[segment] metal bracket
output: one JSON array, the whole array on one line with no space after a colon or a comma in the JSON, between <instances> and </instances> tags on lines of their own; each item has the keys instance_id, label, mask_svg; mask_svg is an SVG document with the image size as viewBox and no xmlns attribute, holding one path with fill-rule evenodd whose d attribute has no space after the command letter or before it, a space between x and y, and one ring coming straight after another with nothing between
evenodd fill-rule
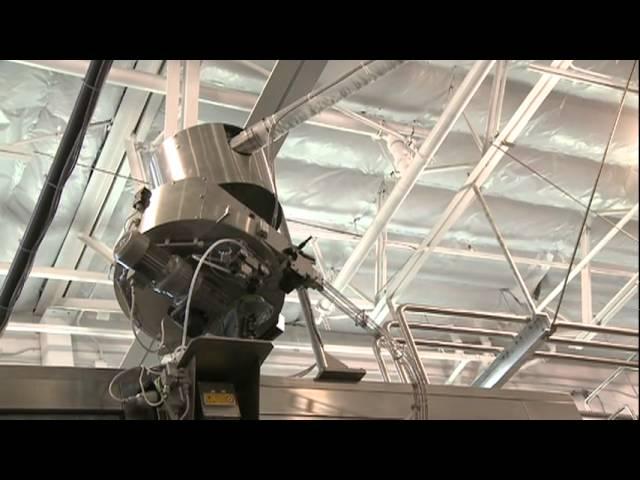
<instances>
[{"instance_id":1,"label":"metal bracket","mask_svg":"<svg viewBox=\"0 0 640 480\"><path fill-rule=\"evenodd\" d=\"M520 367L530 356L549 333L550 321L549 316L545 313L539 313L533 318L513 340L512 344L507 347L500 353L486 370L473 382L472 386L476 387L487 388L499 387L503 385L517 372Z\"/></svg>"}]
</instances>

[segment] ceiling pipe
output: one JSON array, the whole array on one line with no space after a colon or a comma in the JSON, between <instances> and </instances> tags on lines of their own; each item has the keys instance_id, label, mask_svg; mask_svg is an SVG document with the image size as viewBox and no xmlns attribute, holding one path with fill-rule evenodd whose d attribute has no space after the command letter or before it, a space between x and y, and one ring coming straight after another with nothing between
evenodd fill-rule
<instances>
[{"instance_id":1,"label":"ceiling pipe","mask_svg":"<svg viewBox=\"0 0 640 480\"><path fill-rule=\"evenodd\" d=\"M464 335L468 335L494 337L499 337L513 339L517 334L517 332L495 330L472 327L463 327L451 325L439 325L409 322L408 324L411 329L431 331L437 331L447 333L454 333ZM568 338L550 336L545 342L551 343L569 345L578 345L582 347L599 348L634 352L637 351L637 346L625 344L591 341L576 340ZM396 328L400 327L399 323L394 321L389 324L389 328Z\"/></svg>"},{"instance_id":2,"label":"ceiling pipe","mask_svg":"<svg viewBox=\"0 0 640 480\"><path fill-rule=\"evenodd\" d=\"M95 60L90 63L64 133L52 162L50 169L24 234L0 291L0 335L2 334L29 274L38 249L55 215L64 187L76 164L82 144L101 91L112 64L111 60Z\"/></svg>"},{"instance_id":3,"label":"ceiling pipe","mask_svg":"<svg viewBox=\"0 0 640 480\"><path fill-rule=\"evenodd\" d=\"M332 82L315 90L295 101L281 110L258 122L247 127L230 141L230 145L235 151L245 154L251 154L271 143L276 142L283 137L292 129L351 95L404 64L404 60L384 60L370 61L361 64Z\"/></svg>"},{"instance_id":4,"label":"ceiling pipe","mask_svg":"<svg viewBox=\"0 0 640 480\"><path fill-rule=\"evenodd\" d=\"M520 323L524 323L528 322L529 317L510 314L468 310L413 304L405 304L401 306L402 312L430 314L440 316L453 316L457 317L499 321ZM638 337L640 332L637 330L615 327L607 327L573 322L560 321L556 322L558 329L573 330L623 336Z\"/></svg>"}]
</instances>

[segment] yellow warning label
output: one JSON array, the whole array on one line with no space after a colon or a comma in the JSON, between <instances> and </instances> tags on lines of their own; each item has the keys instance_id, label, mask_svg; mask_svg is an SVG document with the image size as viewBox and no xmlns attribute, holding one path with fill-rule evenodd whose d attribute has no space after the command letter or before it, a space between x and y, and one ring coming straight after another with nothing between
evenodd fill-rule
<instances>
[{"instance_id":1,"label":"yellow warning label","mask_svg":"<svg viewBox=\"0 0 640 480\"><path fill-rule=\"evenodd\" d=\"M235 398L233 394L227 393L212 392L204 393L204 404L208 406L231 406L235 405Z\"/></svg>"}]
</instances>

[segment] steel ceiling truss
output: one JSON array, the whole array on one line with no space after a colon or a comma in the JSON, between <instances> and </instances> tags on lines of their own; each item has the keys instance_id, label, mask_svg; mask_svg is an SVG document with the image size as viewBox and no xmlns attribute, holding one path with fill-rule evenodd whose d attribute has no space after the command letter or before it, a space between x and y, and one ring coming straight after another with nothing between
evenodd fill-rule
<instances>
[{"instance_id":1,"label":"steel ceiling truss","mask_svg":"<svg viewBox=\"0 0 640 480\"><path fill-rule=\"evenodd\" d=\"M295 236L311 231L319 237L358 242L361 250L368 252L374 244L414 250L412 256L388 282L384 276L385 248L378 249L374 319L380 324L388 314L388 302L398 297L411 282L431 254L458 255L495 261L507 261L530 307L535 307L534 321L518 335L518 341L504 350L474 384L481 386L498 386L516 372L517 368L548 331L544 313L559 293L561 284L554 289L536 306L518 272L517 264L546 265L552 268L566 269L568 264L511 256L504 240L500 242L505 257L492 253L459 251L438 246L448 231L477 196L499 241L501 235L479 189L495 169L506 152L560 79L575 76L570 60L556 60L547 68L536 69L543 74L509 121L501 128L501 107L505 89L507 65L504 61L478 62L472 69L476 76L459 88L460 95L451 99L443 117L432 131L418 131L407 125L378 121L337 107L314 118L311 123L376 137L382 133L402 139L413 130L414 136L430 139L437 147L427 155L432 155L451 130L445 122L455 122L477 89L476 82L481 82L495 64L495 71L489 107L489 117L484 137L479 140L483 155L427 237L418 245L388 240L380 235L386 228L395 210L377 223L380 231L365 239L347 232L342 235L319 227L290 222ZM124 180L96 176L92 178L86 195L92 201L83 201L81 208L93 212L94 217L78 215L70 232L84 232L85 236L81 241L71 234L65 242L58 262L51 268L36 268L31 276L69 281L109 283L103 274L74 268L86 268L94 250L80 248L90 235L101 238L125 184ZM139 118L151 92L169 96L176 67L169 65L167 78L159 75L159 64L141 61L137 71L113 69L108 82L129 87L122 105L110 134L113 142L117 142L136 129L137 120L125 122L124 117L136 111ZM616 275L628 279L627 283L593 319L595 325L605 325L638 290L638 273L590 266L592 259L639 210L636 204L618 222L615 227L592 247L585 241L582 260L571 270L569 281L581 273L583 301L591 299L590 274ZM257 104L257 97L243 92L236 92L194 82L195 65L184 65L185 77L190 73L190 81L184 83L191 107L183 117L192 124L198 101L249 111ZM23 61L29 65L78 76L84 73L86 66L77 61ZM41 313L49 306L64 304L60 289L49 281L36 310ZM104 148L97 164L115 171L122 163L124 148ZM138 131L148 129L163 97L151 96L157 102L147 107L148 118L140 123ZM361 264L360 260L350 258L346 264L356 266L338 275L338 280L346 285ZM452 371L447 383L453 383L468 361L463 359ZM398 205L415 184L415 180L405 180L410 183ZM589 309L583 309L583 322L590 319ZM421 154L414 150L414 162ZM421 167L411 174L423 174ZM588 333L589 341L598 332ZM380 203L377 218L384 207Z\"/></svg>"}]
</instances>

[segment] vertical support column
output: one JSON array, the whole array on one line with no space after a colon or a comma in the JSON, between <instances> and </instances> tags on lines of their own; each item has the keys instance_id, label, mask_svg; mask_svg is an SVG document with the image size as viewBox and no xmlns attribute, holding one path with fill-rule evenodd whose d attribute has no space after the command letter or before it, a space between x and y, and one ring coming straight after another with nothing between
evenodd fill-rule
<instances>
[{"instance_id":1,"label":"vertical support column","mask_svg":"<svg viewBox=\"0 0 640 480\"><path fill-rule=\"evenodd\" d=\"M489 146L497 135L499 130L506 84L507 74L507 60L497 60L495 68L495 73L492 86L487 124L483 148L483 155L488 150Z\"/></svg>"},{"instance_id":2,"label":"vertical support column","mask_svg":"<svg viewBox=\"0 0 640 480\"><path fill-rule=\"evenodd\" d=\"M375 269L375 281L374 285L375 299L376 303L379 300L381 292L387 281L387 257L386 253L387 239L387 230L385 227L381 232L376 242L376 248L375 252L376 256ZM377 204L377 211L380 211L385 200L386 194L386 184L383 180L383 182L378 193Z\"/></svg>"},{"instance_id":3,"label":"vertical support column","mask_svg":"<svg viewBox=\"0 0 640 480\"><path fill-rule=\"evenodd\" d=\"M592 289L590 263L587 263L584 269L580 272L581 276L581 319L582 323L589 324L593 322L592 297ZM580 249L583 258L589 254L590 248L590 233L591 229L589 223L585 227L581 241Z\"/></svg>"},{"instance_id":4,"label":"vertical support column","mask_svg":"<svg viewBox=\"0 0 640 480\"><path fill-rule=\"evenodd\" d=\"M181 84L181 62L178 60L169 60L167 63L167 75L165 107L164 138L172 137L178 131L179 125L179 120Z\"/></svg>"},{"instance_id":5,"label":"vertical support column","mask_svg":"<svg viewBox=\"0 0 640 480\"><path fill-rule=\"evenodd\" d=\"M184 79L182 92L183 106L183 120L182 125L184 129L197 125L198 121L198 111L200 88L200 60L189 60L184 63Z\"/></svg>"},{"instance_id":6,"label":"vertical support column","mask_svg":"<svg viewBox=\"0 0 640 480\"><path fill-rule=\"evenodd\" d=\"M65 366L74 367L74 361L72 339L71 335L67 334L46 334L40 333L41 362L43 366ZM43 322L51 324L59 324L66 325L66 322L61 319L46 314Z\"/></svg>"}]
</instances>

